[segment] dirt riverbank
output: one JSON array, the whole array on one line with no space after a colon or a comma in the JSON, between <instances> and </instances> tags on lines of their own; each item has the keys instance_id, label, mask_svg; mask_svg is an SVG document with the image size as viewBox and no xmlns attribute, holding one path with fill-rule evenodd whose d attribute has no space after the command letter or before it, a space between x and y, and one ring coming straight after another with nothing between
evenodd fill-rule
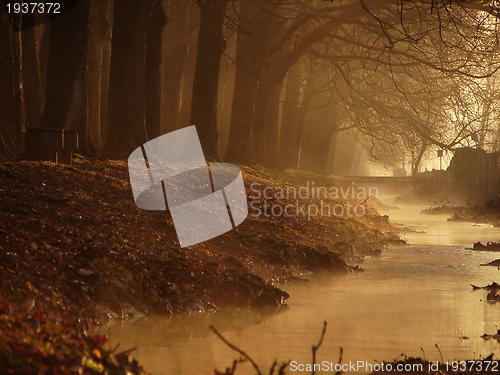
<instances>
[{"instance_id":1,"label":"dirt riverbank","mask_svg":"<svg viewBox=\"0 0 500 375\"><path fill-rule=\"evenodd\" d=\"M155 313L167 314L215 311L228 307L280 307L286 300L289 294L273 286L274 281L298 281L315 272L354 272L364 256L377 254L387 242L398 240L386 218L380 216L369 207L369 200L351 199L351 203L363 205L366 211L361 217L315 215L303 216L300 206L310 207L324 203L346 206L346 200L311 195L276 197L279 188L300 189L315 179L316 186L332 186L333 180L318 176L281 173L242 168L250 206L250 216L234 230L211 240L185 249L179 248L173 224L167 213L159 211L144 211L135 206L129 184L126 162L77 159L71 167L47 162L16 162L0 164L0 303L22 313L40 311L48 315L67 319L80 318L130 318ZM288 217L267 212L265 206L291 205L300 211Z\"/></svg>"}]
</instances>

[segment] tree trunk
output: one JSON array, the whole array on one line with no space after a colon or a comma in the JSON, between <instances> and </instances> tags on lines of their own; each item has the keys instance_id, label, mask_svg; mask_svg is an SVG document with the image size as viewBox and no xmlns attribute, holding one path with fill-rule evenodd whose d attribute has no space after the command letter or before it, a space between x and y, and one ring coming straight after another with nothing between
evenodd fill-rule
<instances>
[{"instance_id":1,"label":"tree trunk","mask_svg":"<svg viewBox=\"0 0 500 375\"><path fill-rule=\"evenodd\" d=\"M240 5L240 18L245 21L245 28L249 23L254 29L251 33L241 31L237 33L236 48L236 68L233 100L231 112L231 119L226 156L228 161L246 164L253 163L255 157L252 144L255 142L253 133L255 104L257 96L257 92L264 68L265 62L268 58L268 51L271 37L275 35L271 34L271 24L273 16L262 12L253 1L242 1Z\"/></svg>"},{"instance_id":2,"label":"tree trunk","mask_svg":"<svg viewBox=\"0 0 500 375\"><path fill-rule=\"evenodd\" d=\"M89 0L83 0L69 13L52 21L50 33L50 46L47 67L46 101L40 127L48 128L73 129L78 130L79 138L79 148L81 153L90 153L94 151L90 141L87 120L86 66L88 47L88 28Z\"/></svg>"},{"instance_id":3,"label":"tree trunk","mask_svg":"<svg viewBox=\"0 0 500 375\"><path fill-rule=\"evenodd\" d=\"M298 168L300 149L306 115L315 92L314 91L316 77L309 69L306 79L302 99L299 104L299 99L301 87L301 77L296 70L287 82L285 101L283 107L283 118L280 136L279 153L281 168Z\"/></svg>"},{"instance_id":4,"label":"tree trunk","mask_svg":"<svg viewBox=\"0 0 500 375\"><path fill-rule=\"evenodd\" d=\"M93 144L99 151L102 147L102 128L105 123L105 116L102 111L106 104L107 100L106 92L104 88L107 84L107 76L104 74L109 71L109 60L105 56L108 52L106 46L110 42L111 34L111 23L109 17L109 12L112 4L112 0L103 0L90 3L89 18L89 44L93 48L89 48L89 52L87 58L87 74L88 118L90 136Z\"/></svg>"},{"instance_id":5,"label":"tree trunk","mask_svg":"<svg viewBox=\"0 0 500 375\"><path fill-rule=\"evenodd\" d=\"M163 85L164 89L162 109L162 132L169 132L180 128L180 119L179 121L183 83L187 68L186 60L188 56L190 38L192 31L188 29L189 22L192 11L189 2L183 1L169 1L169 23L165 35L165 59L163 75Z\"/></svg>"},{"instance_id":6,"label":"tree trunk","mask_svg":"<svg viewBox=\"0 0 500 375\"><path fill-rule=\"evenodd\" d=\"M36 35L36 28L30 28L22 32L22 51L23 69L22 69L24 85L24 95L26 107L26 119L28 127L39 127L43 111L43 96L40 65L39 54L39 47Z\"/></svg>"},{"instance_id":7,"label":"tree trunk","mask_svg":"<svg viewBox=\"0 0 500 375\"><path fill-rule=\"evenodd\" d=\"M162 45L163 33L166 23L166 15L162 5L161 0L156 0L151 15L147 37L145 89L146 87L145 100L145 112L146 126L148 139L156 138L162 134L160 127L161 117L161 108L162 88L161 79Z\"/></svg>"},{"instance_id":8,"label":"tree trunk","mask_svg":"<svg viewBox=\"0 0 500 375\"><path fill-rule=\"evenodd\" d=\"M147 32L151 13L155 0L115 0L113 6L113 25L110 70L108 110L108 126L105 145L102 154L107 157L126 158L136 148L143 144L147 139L147 133L145 121L145 81Z\"/></svg>"},{"instance_id":9,"label":"tree trunk","mask_svg":"<svg viewBox=\"0 0 500 375\"><path fill-rule=\"evenodd\" d=\"M47 77L48 63L50 47L50 35L51 23L49 22L37 27L37 38L39 45L38 57L40 62L41 81L42 107L42 117L43 115L43 108L45 104L46 100L47 86ZM40 121L41 124L41 118Z\"/></svg>"},{"instance_id":10,"label":"tree trunk","mask_svg":"<svg viewBox=\"0 0 500 375\"><path fill-rule=\"evenodd\" d=\"M100 124L99 129L100 149L104 147L104 142L107 138L108 122L109 95L110 73L111 54L112 32L112 28L110 27L108 35L107 35L103 46L100 65L101 71L100 75L101 77L100 93L101 91L100 114L99 122ZM112 5L108 11L108 21L112 16Z\"/></svg>"},{"instance_id":11,"label":"tree trunk","mask_svg":"<svg viewBox=\"0 0 500 375\"><path fill-rule=\"evenodd\" d=\"M333 136L338 130L340 125L336 117L336 111L329 111L324 108L317 108L309 114L302 144L301 145L300 168L324 175L328 169L328 161Z\"/></svg>"},{"instance_id":12,"label":"tree trunk","mask_svg":"<svg viewBox=\"0 0 500 375\"><path fill-rule=\"evenodd\" d=\"M285 93L283 105L281 131L280 129L279 150L279 164L282 169L291 168L297 168L297 162L288 158L293 155L293 151L289 151L293 142L292 140L297 123L295 119L299 111L300 98L301 94L300 92L302 85L302 73L299 64L295 64L288 72L285 83Z\"/></svg>"},{"instance_id":13,"label":"tree trunk","mask_svg":"<svg viewBox=\"0 0 500 375\"><path fill-rule=\"evenodd\" d=\"M227 151L227 147L231 120L231 110L233 99L235 76L235 69L233 61L235 61L236 43L236 32L230 37L232 38L225 37L228 42L225 54L226 59L223 58L221 65L221 73L219 81L218 119L219 141L219 148L221 155L225 155Z\"/></svg>"},{"instance_id":14,"label":"tree trunk","mask_svg":"<svg viewBox=\"0 0 500 375\"><path fill-rule=\"evenodd\" d=\"M313 137L313 141L311 150L312 158L312 166L310 170L317 173L322 174L326 174L328 167L328 159L330 151L331 146L332 138L336 131L339 126L332 126L330 125L319 129L314 133Z\"/></svg>"},{"instance_id":15,"label":"tree trunk","mask_svg":"<svg viewBox=\"0 0 500 375\"><path fill-rule=\"evenodd\" d=\"M20 153L22 149L22 137L24 129L24 121L22 109L23 98L22 95L22 68L21 61L22 47L20 41L20 33L13 34L13 28L6 14L2 12L0 15L0 49L2 52L0 55L0 154L0 160L7 160L16 158ZM18 28L19 24L13 27Z\"/></svg>"},{"instance_id":16,"label":"tree trunk","mask_svg":"<svg viewBox=\"0 0 500 375\"><path fill-rule=\"evenodd\" d=\"M253 40L251 36L240 32L237 37L236 67L233 99L227 149L225 159L232 162L245 164L249 164L253 161L252 148L252 133L254 105L258 86L258 79L252 63L252 48ZM242 9L244 4L242 2Z\"/></svg>"},{"instance_id":17,"label":"tree trunk","mask_svg":"<svg viewBox=\"0 0 500 375\"><path fill-rule=\"evenodd\" d=\"M0 55L0 142L0 160L6 160L13 156L13 150L15 135L15 117L14 102L15 98L14 61L14 47L12 37L12 28L8 15L0 12L0 49L2 52Z\"/></svg>"},{"instance_id":18,"label":"tree trunk","mask_svg":"<svg viewBox=\"0 0 500 375\"><path fill-rule=\"evenodd\" d=\"M15 69L13 74L15 85L15 95L14 108L15 112L14 121L14 126L15 144L13 149L18 157L24 149L24 145L23 140L26 127L26 112L24 88L24 82L23 71L24 67L23 60L23 53L22 32L20 31L20 25L14 24L14 29L19 31L14 32L12 40L14 49L13 48L14 65Z\"/></svg>"},{"instance_id":19,"label":"tree trunk","mask_svg":"<svg viewBox=\"0 0 500 375\"><path fill-rule=\"evenodd\" d=\"M176 128L183 128L192 125L190 121L192 102L192 98L194 78L196 68L197 52L197 37L188 38L188 43L189 43L186 60L182 72L181 90L180 99L180 106L177 118L178 122ZM197 7L193 7L193 11L197 11L197 17L199 17L199 10ZM199 28L199 22L197 22L198 25L195 32L197 36Z\"/></svg>"},{"instance_id":20,"label":"tree trunk","mask_svg":"<svg viewBox=\"0 0 500 375\"><path fill-rule=\"evenodd\" d=\"M331 162L333 163L332 173L339 175L352 175L357 172L358 163L361 159L359 155L358 134L356 133L352 136L341 136L337 132L334 137L335 142L333 143L336 147L334 158Z\"/></svg>"},{"instance_id":21,"label":"tree trunk","mask_svg":"<svg viewBox=\"0 0 500 375\"><path fill-rule=\"evenodd\" d=\"M261 85L262 90L258 90L256 103L255 122L255 136L253 140L253 145L255 149L256 162L267 167L278 167L279 124L279 119L280 99L283 81L267 87Z\"/></svg>"},{"instance_id":22,"label":"tree trunk","mask_svg":"<svg viewBox=\"0 0 500 375\"><path fill-rule=\"evenodd\" d=\"M413 165L412 172L412 176L416 176L417 173L423 156L428 146L428 141L424 140L422 140L422 143L416 158L415 159L412 163Z\"/></svg>"},{"instance_id":23,"label":"tree trunk","mask_svg":"<svg viewBox=\"0 0 500 375\"><path fill-rule=\"evenodd\" d=\"M207 158L219 160L218 143L217 114L218 82L219 82L220 64L221 57L225 49L225 40L223 32L223 23L228 0L198 0L197 4L200 10L200 28L198 38L196 68L194 77L190 120L192 125L196 125L201 144Z\"/></svg>"}]
</instances>

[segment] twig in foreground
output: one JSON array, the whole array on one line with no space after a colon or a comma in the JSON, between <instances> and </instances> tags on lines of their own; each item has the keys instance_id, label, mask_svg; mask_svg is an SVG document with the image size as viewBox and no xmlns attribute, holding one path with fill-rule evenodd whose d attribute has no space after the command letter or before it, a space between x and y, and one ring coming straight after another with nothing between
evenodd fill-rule
<instances>
[{"instance_id":1,"label":"twig in foreground","mask_svg":"<svg viewBox=\"0 0 500 375\"><path fill-rule=\"evenodd\" d=\"M315 375L316 371L315 372L316 357L316 353L317 351L320 347L322 343L326 332L327 323L325 320L324 323L322 333L319 341L317 345L313 345L312 348L312 361L313 369L311 375Z\"/></svg>"},{"instance_id":2,"label":"twig in foreground","mask_svg":"<svg viewBox=\"0 0 500 375\"><path fill-rule=\"evenodd\" d=\"M248 356L245 352L229 342L219 333L213 325L210 325L210 329L229 347L239 353L251 363L256 371L258 375L263 375L258 366L249 355Z\"/></svg>"},{"instance_id":3,"label":"twig in foreground","mask_svg":"<svg viewBox=\"0 0 500 375\"><path fill-rule=\"evenodd\" d=\"M341 346L339 352L339 357L338 364L341 365L342 363L343 353L343 349ZM336 375L340 375L344 373L343 372L339 370L336 373Z\"/></svg>"}]
</instances>

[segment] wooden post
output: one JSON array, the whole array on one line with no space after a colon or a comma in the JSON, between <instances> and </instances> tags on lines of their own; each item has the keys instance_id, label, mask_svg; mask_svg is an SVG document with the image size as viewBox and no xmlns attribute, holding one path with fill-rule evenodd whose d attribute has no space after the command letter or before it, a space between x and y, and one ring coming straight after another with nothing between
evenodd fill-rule
<instances>
[{"instance_id":1,"label":"wooden post","mask_svg":"<svg viewBox=\"0 0 500 375\"><path fill-rule=\"evenodd\" d=\"M76 130L43 128L27 128L26 131L25 143L26 153L26 160L37 160L52 161L56 163L71 164L73 152L78 146L78 135Z\"/></svg>"}]
</instances>

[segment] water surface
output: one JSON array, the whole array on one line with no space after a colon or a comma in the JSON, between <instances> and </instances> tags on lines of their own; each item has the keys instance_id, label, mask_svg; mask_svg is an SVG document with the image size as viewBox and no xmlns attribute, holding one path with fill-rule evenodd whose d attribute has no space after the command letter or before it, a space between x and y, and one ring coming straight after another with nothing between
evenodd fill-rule
<instances>
[{"instance_id":1,"label":"water surface","mask_svg":"<svg viewBox=\"0 0 500 375\"><path fill-rule=\"evenodd\" d=\"M168 318L157 317L115 324L105 329L112 343L120 342L122 348L138 347L134 356L153 374L213 374L214 367L223 372L238 355L219 340L207 327L213 323L227 339L249 353L266 374L274 359L311 363L311 345L317 342L324 320L328 322L327 334L318 355L318 361L337 361L340 346L344 349L344 361L367 361L373 364L377 361L396 359L403 353L409 356L422 356L422 348L427 359L436 361L441 359L436 343L446 359L465 359L499 352L499 344L495 341L484 341L480 336L485 333L495 333L500 322L500 303L495 305L485 301L486 291L471 292L470 284L486 285L494 281L500 282L500 272L494 267L481 267L477 265L499 258L500 253L477 252L465 249L480 240L484 242L500 240L500 229L485 225L446 222L446 216L419 215L420 208L409 206L390 212L391 220L412 226L417 231L404 233L412 245L392 248L383 252L383 257L368 259L363 265L365 272L339 276L317 275L309 285L280 285L291 294L287 308L276 314L251 311L228 314L203 315ZM237 374L253 374L250 364L243 364Z\"/></svg>"}]
</instances>

